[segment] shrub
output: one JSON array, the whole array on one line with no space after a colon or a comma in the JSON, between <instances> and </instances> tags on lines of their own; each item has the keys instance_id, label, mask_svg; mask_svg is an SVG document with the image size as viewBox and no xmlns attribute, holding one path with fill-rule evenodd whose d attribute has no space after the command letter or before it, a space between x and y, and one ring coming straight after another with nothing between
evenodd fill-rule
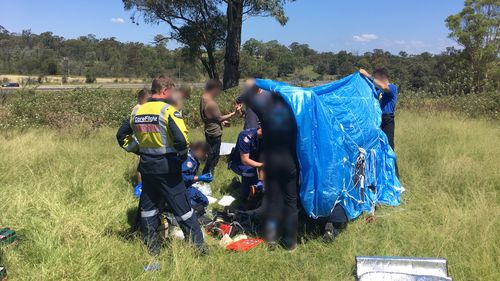
<instances>
[{"instance_id":1,"label":"shrub","mask_svg":"<svg viewBox=\"0 0 500 281\"><path fill-rule=\"evenodd\" d=\"M89 83L94 83L96 82L96 78L94 74L92 73L93 72L87 71L85 75L85 83L91 84Z\"/></svg>"},{"instance_id":2,"label":"shrub","mask_svg":"<svg viewBox=\"0 0 500 281\"><path fill-rule=\"evenodd\" d=\"M96 128L104 126L118 127L124 119L129 117L132 109L136 102L136 90L111 90L79 88L70 91L58 92L43 92L32 90L20 90L14 94L4 95L5 99L0 106L0 128L9 128L42 127L65 128L84 125ZM186 101L183 113L186 124L190 128L200 127L202 123L199 114L199 106L201 94L201 89L193 89L191 93L191 98ZM239 92L238 87L223 93L219 99L221 111L225 113L231 111L236 97Z\"/></svg>"},{"instance_id":3,"label":"shrub","mask_svg":"<svg viewBox=\"0 0 500 281\"><path fill-rule=\"evenodd\" d=\"M500 115L498 111L500 107L500 94L495 91L486 92L477 94L465 94L449 96L437 96L423 92L413 92L402 92L399 98L398 107L400 110L423 111L441 111L454 112L460 116L467 118L480 118L497 120L500 119Z\"/></svg>"},{"instance_id":4,"label":"shrub","mask_svg":"<svg viewBox=\"0 0 500 281\"><path fill-rule=\"evenodd\" d=\"M136 90L111 90L80 88L75 90L60 92L39 92L32 90L20 90L14 94L4 95L0 107L0 128L48 127L59 128L66 128L76 126L87 126L94 128L105 126L118 127L129 114L136 101ZM398 110L421 112L454 112L459 116L466 118L473 118L500 119L498 110L500 106L500 95L494 91L481 94L435 97L423 92L402 92L398 105ZM201 89L192 89L191 98L185 102L183 112L184 120L189 128L195 128L203 125L199 115L199 110L201 93ZM225 91L218 99L221 110L224 114L231 111L235 100L240 91L238 87ZM241 118L235 118L233 122L242 122Z\"/></svg>"}]
</instances>

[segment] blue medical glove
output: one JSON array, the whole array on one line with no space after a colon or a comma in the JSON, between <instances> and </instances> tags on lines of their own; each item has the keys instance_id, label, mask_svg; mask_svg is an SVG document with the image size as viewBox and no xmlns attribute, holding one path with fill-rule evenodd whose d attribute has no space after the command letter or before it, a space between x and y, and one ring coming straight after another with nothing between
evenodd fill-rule
<instances>
[{"instance_id":1,"label":"blue medical glove","mask_svg":"<svg viewBox=\"0 0 500 281\"><path fill-rule=\"evenodd\" d=\"M142 182L138 183L136 187L134 189L134 195L136 198L140 198L140 196L142 192Z\"/></svg>"},{"instance_id":2,"label":"blue medical glove","mask_svg":"<svg viewBox=\"0 0 500 281\"><path fill-rule=\"evenodd\" d=\"M205 174L198 176L198 181L201 181L209 183L213 181L213 177L210 173L206 173L208 174Z\"/></svg>"},{"instance_id":3,"label":"blue medical glove","mask_svg":"<svg viewBox=\"0 0 500 281\"><path fill-rule=\"evenodd\" d=\"M264 188L264 184L263 182L259 180L256 184L255 186L257 190L262 191Z\"/></svg>"}]
</instances>

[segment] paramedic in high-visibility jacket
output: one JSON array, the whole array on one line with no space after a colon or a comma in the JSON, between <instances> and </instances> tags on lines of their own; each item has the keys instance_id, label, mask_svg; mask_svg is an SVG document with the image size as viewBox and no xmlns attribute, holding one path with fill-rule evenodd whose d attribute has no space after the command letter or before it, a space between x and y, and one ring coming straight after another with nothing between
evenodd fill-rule
<instances>
[{"instance_id":1,"label":"paramedic in high-visibility jacket","mask_svg":"<svg viewBox=\"0 0 500 281\"><path fill-rule=\"evenodd\" d=\"M148 102L136 108L132 113L130 123L139 146L138 151L140 157L139 170L142 175L143 184L140 199L140 204L141 229L142 237L152 255L158 255L162 244L162 240L159 233L160 219L160 212L166 203L170 206L186 238L190 237L193 243L201 253L205 253L206 249L202 232L195 213L190 204L182 176L182 164L186 159L189 143L187 135L187 129L181 115L169 102L175 90L173 80L168 77L160 76L152 81L152 96Z\"/></svg>"}]
</instances>

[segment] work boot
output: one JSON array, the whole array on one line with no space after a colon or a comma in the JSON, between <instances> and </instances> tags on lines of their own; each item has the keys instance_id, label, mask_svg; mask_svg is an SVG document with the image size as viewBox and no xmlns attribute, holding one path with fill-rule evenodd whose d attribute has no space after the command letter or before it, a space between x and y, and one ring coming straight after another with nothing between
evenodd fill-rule
<instances>
[{"instance_id":1,"label":"work boot","mask_svg":"<svg viewBox=\"0 0 500 281\"><path fill-rule=\"evenodd\" d=\"M288 253L295 253L298 248L298 244L296 243L293 245L288 246L285 248Z\"/></svg>"},{"instance_id":2,"label":"work boot","mask_svg":"<svg viewBox=\"0 0 500 281\"><path fill-rule=\"evenodd\" d=\"M154 257L158 257L160 254L161 247L161 243L156 242L152 242L147 245L148 249L148 253L152 256Z\"/></svg>"},{"instance_id":3,"label":"work boot","mask_svg":"<svg viewBox=\"0 0 500 281\"><path fill-rule=\"evenodd\" d=\"M149 254L154 257L155 257L159 256L160 252L163 243L163 239L160 236L158 232L148 232L150 233L143 234L143 239L144 243L148 249Z\"/></svg>"},{"instance_id":4,"label":"work boot","mask_svg":"<svg viewBox=\"0 0 500 281\"><path fill-rule=\"evenodd\" d=\"M209 253L209 249L207 245L205 244L201 244L203 245L196 246L195 251L195 255L199 257L208 255Z\"/></svg>"},{"instance_id":5,"label":"work boot","mask_svg":"<svg viewBox=\"0 0 500 281\"><path fill-rule=\"evenodd\" d=\"M325 225L325 232L323 236L323 242L328 243L326 244L332 243L336 240L335 239L339 232L333 225L333 223L329 222Z\"/></svg>"}]
</instances>

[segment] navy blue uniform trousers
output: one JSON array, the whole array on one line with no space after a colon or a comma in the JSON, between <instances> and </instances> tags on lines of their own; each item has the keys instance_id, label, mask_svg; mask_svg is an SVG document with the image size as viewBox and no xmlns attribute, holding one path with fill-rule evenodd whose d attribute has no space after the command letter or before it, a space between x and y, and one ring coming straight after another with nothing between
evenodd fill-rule
<instances>
[{"instance_id":1,"label":"navy blue uniform trousers","mask_svg":"<svg viewBox=\"0 0 500 281\"><path fill-rule=\"evenodd\" d=\"M141 230L144 241L148 247L153 248L161 245L161 239L159 235L160 218L160 214L166 203L171 207L174 215L186 238L191 238L192 242L197 246L203 246L203 235L196 215L190 204L185 185L181 174L142 174L143 184L140 200L141 224Z\"/></svg>"}]
</instances>

